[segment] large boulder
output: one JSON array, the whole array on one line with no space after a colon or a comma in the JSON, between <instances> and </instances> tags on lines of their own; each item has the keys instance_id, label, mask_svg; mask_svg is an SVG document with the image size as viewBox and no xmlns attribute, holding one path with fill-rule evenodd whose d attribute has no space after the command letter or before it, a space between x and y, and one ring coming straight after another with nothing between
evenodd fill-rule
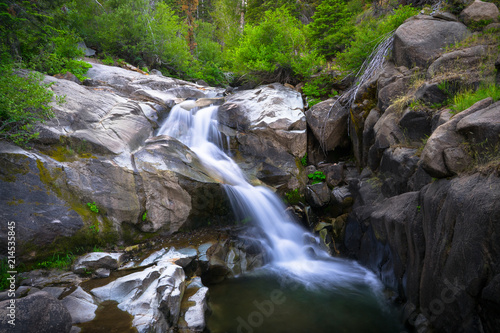
<instances>
[{"instance_id":1,"label":"large boulder","mask_svg":"<svg viewBox=\"0 0 500 333\"><path fill-rule=\"evenodd\" d=\"M485 143L487 138L494 141L487 143L494 145L498 140L498 115L500 111L499 102L492 105L492 99L488 98L478 102L466 110L462 111L440 126L434 131L427 141L421 155L422 166L431 176L440 178L451 176L465 170L470 165L471 161L470 155L465 151L463 143L467 139L457 130L457 126L463 119L467 119L462 124L461 129L467 136L469 132L478 132L477 142L475 137L471 135L469 143L478 144ZM471 146L472 150L478 147ZM470 129L468 133L465 128Z\"/></svg>"},{"instance_id":2,"label":"large boulder","mask_svg":"<svg viewBox=\"0 0 500 333\"><path fill-rule=\"evenodd\" d=\"M182 143L168 136L160 136L149 139L144 147L132 155L140 178L145 199L145 207L147 211L147 221L140 222L138 226L142 231L153 232L160 230L174 232L183 227L193 227L206 222L209 219L215 222L226 219L226 215L230 214L229 202L220 183L223 179L218 180L218 175L214 174L210 177L195 153Z\"/></svg>"},{"instance_id":3,"label":"large boulder","mask_svg":"<svg viewBox=\"0 0 500 333\"><path fill-rule=\"evenodd\" d=\"M47 292L41 291L16 300L14 304L15 309L13 312L8 307L12 305L10 300L0 302L0 331L5 332L40 333L52 333L56 332L65 333L69 333L72 325L72 320L70 314L63 304ZM14 326L8 322L13 319ZM9 316L12 312L13 316Z\"/></svg>"},{"instance_id":4,"label":"large boulder","mask_svg":"<svg viewBox=\"0 0 500 333\"><path fill-rule=\"evenodd\" d=\"M290 187L295 187L298 170L295 159L305 156L307 145L306 120L303 111L304 105L300 94L292 89L276 83L245 91L238 92L228 97L226 101L220 108L218 114L219 121L225 134L235 139L239 151L243 158L258 175L262 178L266 177L270 184L276 186L284 185ZM275 172L286 173L273 178Z\"/></svg>"},{"instance_id":5,"label":"large boulder","mask_svg":"<svg viewBox=\"0 0 500 333\"><path fill-rule=\"evenodd\" d=\"M195 154L178 141L171 138L168 144L146 141L160 125L170 106L176 103L201 107L221 101L215 98L217 90L198 86L184 81L157 76L149 76L126 69L94 64L88 74L90 78L83 86L70 81L47 76L45 80L57 96L64 96L65 103L53 105L55 117L38 127L40 135L34 142L34 150L28 151L3 142L0 145L0 177L2 198L5 208L1 214L3 220L16 222L17 242L39 246L34 254L44 250L42 246L53 242L57 237L104 236L129 235L134 239L143 237L142 232L174 232L183 227L191 227L204 223L209 219L216 223L219 215L229 215L230 208L222 187L206 173ZM0 234L7 234L7 224L1 224ZM96 203L96 212L89 210L88 203ZM200 98L191 103L190 98Z\"/></svg>"},{"instance_id":6,"label":"large boulder","mask_svg":"<svg viewBox=\"0 0 500 333\"><path fill-rule=\"evenodd\" d=\"M489 2L485 2L478 0L476 0L461 12L459 17L463 21L468 25L477 22L485 21L494 22L498 22L499 17L500 13L498 7L493 3Z\"/></svg>"},{"instance_id":7,"label":"large boulder","mask_svg":"<svg viewBox=\"0 0 500 333\"><path fill-rule=\"evenodd\" d=\"M321 144L325 152L326 151L331 151L338 147L342 147L346 145L347 127L347 122L349 113L347 109L341 105L338 99L329 99L313 106L305 113L308 125L316 138Z\"/></svg>"},{"instance_id":8,"label":"large boulder","mask_svg":"<svg viewBox=\"0 0 500 333\"><path fill-rule=\"evenodd\" d=\"M399 121L399 117L395 109L391 105L377 121L373 128L375 138L374 143L369 149L367 161L369 167L373 170L377 170L384 151L391 146L404 142L405 138L402 130L398 123Z\"/></svg>"},{"instance_id":9,"label":"large boulder","mask_svg":"<svg viewBox=\"0 0 500 333\"><path fill-rule=\"evenodd\" d=\"M401 194L410 191L409 182L410 178L412 177L416 170L419 159L416 155L416 149L399 147L392 149L386 149L380 162L379 172L383 179L382 192L388 197Z\"/></svg>"},{"instance_id":10,"label":"large boulder","mask_svg":"<svg viewBox=\"0 0 500 333\"><path fill-rule=\"evenodd\" d=\"M446 53L437 58L429 67L427 71L427 77L433 77L441 74L445 74L450 71L450 68L467 69L473 69L484 61L484 57L488 54L488 47L485 45L479 45Z\"/></svg>"},{"instance_id":11,"label":"large boulder","mask_svg":"<svg viewBox=\"0 0 500 333\"><path fill-rule=\"evenodd\" d=\"M461 23L437 19L427 16L419 15L408 20L404 23L396 30L394 39L393 56L396 65L411 68L415 66L425 68L442 53L443 49L447 46L460 41L470 35L466 26Z\"/></svg>"}]
</instances>

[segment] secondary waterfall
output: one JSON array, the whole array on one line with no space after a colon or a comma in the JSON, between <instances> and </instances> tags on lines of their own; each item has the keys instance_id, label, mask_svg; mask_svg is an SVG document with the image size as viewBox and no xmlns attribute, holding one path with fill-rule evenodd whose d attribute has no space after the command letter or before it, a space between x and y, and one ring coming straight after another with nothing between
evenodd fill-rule
<instances>
[{"instance_id":1,"label":"secondary waterfall","mask_svg":"<svg viewBox=\"0 0 500 333\"><path fill-rule=\"evenodd\" d=\"M374 274L352 261L330 257L328 253L320 247L318 239L301 226L286 212L286 208L278 196L265 187L255 187L249 184L240 168L224 151L224 141L218 129L217 116L218 107L214 106L188 111L178 105L173 107L167 119L159 130L157 135L166 135L176 138L196 153L210 176L222 183L229 197L236 214L241 218L251 219L253 223L259 226L264 235L263 243L271 259L269 263L265 268L278 274L302 283L308 287L347 288L351 287L368 286L375 292L381 291L381 284Z\"/></svg>"}]
</instances>

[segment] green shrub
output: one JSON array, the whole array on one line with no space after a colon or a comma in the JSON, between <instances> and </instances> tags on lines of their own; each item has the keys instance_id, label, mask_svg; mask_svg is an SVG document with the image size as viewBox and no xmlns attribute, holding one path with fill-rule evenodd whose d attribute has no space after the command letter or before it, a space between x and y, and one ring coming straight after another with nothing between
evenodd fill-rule
<instances>
[{"instance_id":1,"label":"green shrub","mask_svg":"<svg viewBox=\"0 0 500 333\"><path fill-rule=\"evenodd\" d=\"M8 279L11 275L7 272L13 270L9 268L8 264L8 260L9 259L5 258L0 260L0 290L4 290L9 288L10 283Z\"/></svg>"},{"instance_id":2,"label":"green shrub","mask_svg":"<svg viewBox=\"0 0 500 333\"><path fill-rule=\"evenodd\" d=\"M316 104L320 102L325 98L332 97L338 94L338 92L332 89L332 85L333 81L330 75L322 75L308 82L306 82L302 90L303 94L307 97L309 108Z\"/></svg>"},{"instance_id":3,"label":"green shrub","mask_svg":"<svg viewBox=\"0 0 500 333\"><path fill-rule=\"evenodd\" d=\"M453 98L453 100L451 108L457 113L462 111L468 108L477 102L486 98L492 97L494 101L500 100L500 87L494 84L489 84L491 85L483 86L476 90L467 90L461 93L456 94Z\"/></svg>"},{"instance_id":4,"label":"green shrub","mask_svg":"<svg viewBox=\"0 0 500 333\"><path fill-rule=\"evenodd\" d=\"M12 66L0 66L0 138L8 140L20 145L25 145L32 139L36 138L39 134L36 130L35 125L43 122L53 117L53 113L49 103L53 100L54 93L48 88L52 85L41 83L43 79L43 74L32 72L24 76L16 75L13 70ZM62 98L57 101L62 104Z\"/></svg>"},{"instance_id":5,"label":"green shrub","mask_svg":"<svg viewBox=\"0 0 500 333\"><path fill-rule=\"evenodd\" d=\"M60 255L59 253L55 253L48 259L44 261L40 262L39 262L35 265L37 269L38 268L51 269L51 268L62 269L66 269L70 268L75 258L75 257L72 253L68 253L65 255Z\"/></svg>"},{"instance_id":6,"label":"green shrub","mask_svg":"<svg viewBox=\"0 0 500 333\"><path fill-rule=\"evenodd\" d=\"M277 70L284 69L290 69L293 76L302 77L309 77L316 69L317 65L321 63L321 58L316 52L308 50L306 46L306 37L302 23L290 15L288 11L284 8L280 8L274 11L267 11L262 21L259 25L246 25L244 34L237 47L229 51L231 67L236 71L242 73L254 72L273 73Z\"/></svg>"}]
</instances>

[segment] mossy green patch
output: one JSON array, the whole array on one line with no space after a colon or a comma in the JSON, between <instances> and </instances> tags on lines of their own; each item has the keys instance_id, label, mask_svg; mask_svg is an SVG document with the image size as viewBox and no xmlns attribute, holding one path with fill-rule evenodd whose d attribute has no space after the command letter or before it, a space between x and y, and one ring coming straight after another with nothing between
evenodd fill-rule
<instances>
[{"instance_id":1,"label":"mossy green patch","mask_svg":"<svg viewBox=\"0 0 500 333\"><path fill-rule=\"evenodd\" d=\"M88 152L88 144L84 141L78 144L74 144L72 145L64 139L61 139L61 144L54 146L49 147L48 149L43 149L41 152L57 161L62 162L72 162L76 161L80 159L87 159L91 158L93 159L97 159L97 157Z\"/></svg>"},{"instance_id":2,"label":"mossy green patch","mask_svg":"<svg viewBox=\"0 0 500 333\"><path fill-rule=\"evenodd\" d=\"M7 202L8 205L10 206L14 206L19 205L24 203L24 200L22 199L17 199L17 201L14 197L13 200Z\"/></svg>"}]
</instances>

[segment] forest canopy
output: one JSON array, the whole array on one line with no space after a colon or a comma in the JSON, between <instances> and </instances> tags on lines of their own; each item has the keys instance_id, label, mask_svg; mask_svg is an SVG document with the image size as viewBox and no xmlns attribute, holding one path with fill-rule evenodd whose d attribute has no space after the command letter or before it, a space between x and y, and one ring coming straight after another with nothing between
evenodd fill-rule
<instances>
[{"instance_id":1,"label":"forest canopy","mask_svg":"<svg viewBox=\"0 0 500 333\"><path fill-rule=\"evenodd\" d=\"M34 86L32 82L40 82L41 78L33 76L20 81L14 77L19 69L33 70L50 75L71 72L82 82L90 65L83 60L84 52L77 44L84 42L104 64L120 64L127 62L147 72L153 69L160 70L164 75L194 81L202 80L211 85L225 86L249 83L253 85L273 82L290 83L307 83L304 92L313 102L337 93L332 87L333 81L356 72L382 35L394 29L408 17L417 13L418 9L389 2L384 5L366 0L281 0L277 1L259 0L35 0L25 1L0 0L0 44L1 71L4 75L2 87L14 86L18 88L5 91L0 102L0 116L3 124L14 120L8 101L16 96L8 94ZM46 110L47 101L46 97L38 99L38 104L25 101L31 110ZM32 127L16 125L17 131L26 131L20 138L31 138L37 135ZM37 121L42 121L51 115L46 112L38 112ZM30 124L29 119L18 120L16 124ZM8 135L3 132L10 126L0 128L0 135ZM342 75L329 75L334 71Z\"/></svg>"}]
</instances>

